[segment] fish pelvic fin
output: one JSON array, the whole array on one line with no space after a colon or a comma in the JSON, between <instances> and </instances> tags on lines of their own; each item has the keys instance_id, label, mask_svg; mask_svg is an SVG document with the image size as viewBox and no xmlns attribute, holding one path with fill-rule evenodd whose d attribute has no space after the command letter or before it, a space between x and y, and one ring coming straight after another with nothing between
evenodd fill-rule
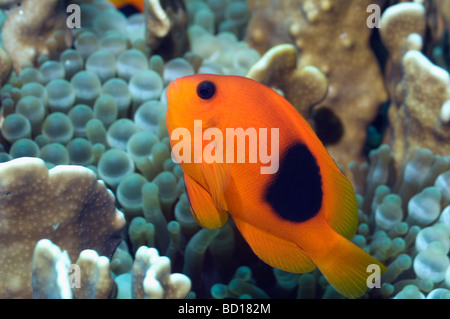
<instances>
[{"instance_id":1,"label":"fish pelvic fin","mask_svg":"<svg viewBox=\"0 0 450 319\"><path fill-rule=\"evenodd\" d=\"M203 228L214 229L220 228L224 226L228 218L228 214L226 211L218 209L210 193L206 190L197 182L188 175L184 173L185 185L191 212L197 223Z\"/></svg>"},{"instance_id":2,"label":"fish pelvic fin","mask_svg":"<svg viewBox=\"0 0 450 319\"><path fill-rule=\"evenodd\" d=\"M211 193L213 201L218 210L227 212L228 208L225 197L225 192L231 181L231 175L225 163L216 163L212 164L202 163L201 166L201 170Z\"/></svg>"},{"instance_id":3,"label":"fish pelvic fin","mask_svg":"<svg viewBox=\"0 0 450 319\"><path fill-rule=\"evenodd\" d=\"M365 294L368 287L368 277L372 274L372 270L368 269L369 265L378 265L380 268L380 275L384 273L387 269L383 264L347 239L337 233L338 238L334 247L325 255L318 259L313 258L314 262L327 280L337 292L348 298L358 298Z\"/></svg>"}]
</instances>

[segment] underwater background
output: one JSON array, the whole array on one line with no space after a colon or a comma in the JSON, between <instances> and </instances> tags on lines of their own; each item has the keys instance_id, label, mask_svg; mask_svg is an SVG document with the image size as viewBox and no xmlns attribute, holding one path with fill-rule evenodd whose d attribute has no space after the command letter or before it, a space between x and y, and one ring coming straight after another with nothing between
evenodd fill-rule
<instances>
[{"instance_id":1,"label":"underwater background","mask_svg":"<svg viewBox=\"0 0 450 319\"><path fill-rule=\"evenodd\" d=\"M342 298L317 270L306 274L293 274L270 267L256 257L231 221L219 230L200 229L190 213L181 168L171 160L169 139L165 122L167 103L165 93L169 82L183 76L201 73L247 76L274 89L284 96L311 125L335 161L352 183L357 194L359 224L354 243L388 266L387 272L381 276L380 285L368 290L362 298L430 299L450 299L450 75L450 0L397 1L377 0L196 0L122 1L90 0L68 1L46 0L0 0L0 82L1 86L0 155L0 298L259 298Z\"/></svg>"}]
</instances>

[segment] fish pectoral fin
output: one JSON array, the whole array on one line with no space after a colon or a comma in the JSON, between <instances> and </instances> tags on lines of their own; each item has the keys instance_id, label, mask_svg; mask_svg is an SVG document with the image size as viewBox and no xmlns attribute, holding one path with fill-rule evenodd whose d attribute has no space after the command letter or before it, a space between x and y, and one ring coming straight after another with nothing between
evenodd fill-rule
<instances>
[{"instance_id":1,"label":"fish pectoral fin","mask_svg":"<svg viewBox=\"0 0 450 319\"><path fill-rule=\"evenodd\" d=\"M214 163L210 164L206 163L201 163L201 170L208 186L214 203L219 210L228 211L228 207L225 198L225 193L226 189L230 183L231 179L231 175L225 163Z\"/></svg>"},{"instance_id":2,"label":"fish pectoral fin","mask_svg":"<svg viewBox=\"0 0 450 319\"><path fill-rule=\"evenodd\" d=\"M211 194L198 183L186 174L183 174L191 212L195 220L202 228L215 229L223 227L228 219L228 213L224 210L219 210L214 203Z\"/></svg>"},{"instance_id":3,"label":"fish pectoral fin","mask_svg":"<svg viewBox=\"0 0 450 319\"><path fill-rule=\"evenodd\" d=\"M239 230L256 255L263 261L271 266L288 272L299 273L307 273L313 271L316 267L310 258L294 243L284 239L275 236L265 231L261 230L250 224L240 219L234 219L234 221Z\"/></svg>"}]
</instances>

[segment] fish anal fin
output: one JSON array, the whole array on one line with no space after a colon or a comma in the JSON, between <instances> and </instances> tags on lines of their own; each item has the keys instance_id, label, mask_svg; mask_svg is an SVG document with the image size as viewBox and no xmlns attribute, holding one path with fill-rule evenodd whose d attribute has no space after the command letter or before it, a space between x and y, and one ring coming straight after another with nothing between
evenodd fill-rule
<instances>
[{"instance_id":1,"label":"fish anal fin","mask_svg":"<svg viewBox=\"0 0 450 319\"><path fill-rule=\"evenodd\" d=\"M236 225L255 254L263 261L271 266L288 272L297 273L305 273L313 271L316 267L309 257L296 245L292 242L275 236L269 233L259 229L252 225L240 219L234 219Z\"/></svg>"},{"instance_id":2,"label":"fish anal fin","mask_svg":"<svg viewBox=\"0 0 450 319\"><path fill-rule=\"evenodd\" d=\"M216 229L224 226L228 218L228 214L226 211L218 209L215 204L210 193L197 182L186 174L184 174L184 179L190 207L194 218L201 227L211 229Z\"/></svg>"}]
</instances>

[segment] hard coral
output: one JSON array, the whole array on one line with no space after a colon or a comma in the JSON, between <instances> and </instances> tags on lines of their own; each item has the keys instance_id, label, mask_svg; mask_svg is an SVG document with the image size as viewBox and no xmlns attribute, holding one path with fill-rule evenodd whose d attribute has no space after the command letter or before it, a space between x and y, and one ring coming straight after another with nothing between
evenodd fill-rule
<instances>
[{"instance_id":1,"label":"hard coral","mask_svg":"<svg viewBox=\"0 0 450 319\"><path fill-rule=\"evenodd\" d=\"M448 72L434 65L422 54L418 51L410 50L403 57L402 64L404 72L403 77L397 88L403 96L400 104L393 107L389 114L392 123L401 123L402 127L396 130L399 126L393 128L392 133L395 157L399 162L403 159L411 147L416 146L427 147L437 154L446 155L450 153L450 129L447 122L440 118L441 114L441 110L446 102L450 99L450 77Z\"/></svg>"},{"instance_id":2,"label":"hard coral","mask_svg":"<svg viewBox=\"0 0 450 319\"><path fill-rule=\"evenodd\" d=\"M406 2L394 6L388 7L383 14L380 21L380 35L384 45L389 52L392 63L397 64L399 63L404 53L408 50L407 43L408 36L413 33L423 36L425 32L426 23L425 22L425 10L424 6L418 3Z\"/></svg>"},{"instance_id":3,"label":"hard coral","mask_svg":"<svg viewBox=\"0 0 450 319\"><path fill-rule=\"evenodd\" d=\"M33 255L31 270L33 294L33 299L70 299L74 297L77 299L99 299L110 298L116 293L114 279L111 277L109 259L104 256L99 257L96 251L88 249L81 252L76 264L71 264L67 251L63 251L49 239L42 239L36 245Z\"/></svg>"},{"instance_id":4,"label":"hard coral","mask_svg":"<svg viewBox=\"0 0 450 319\"><path fill-rule=\"evenodd\" d=\"M26 62L30 62L35 63L40 54L48 54L49 53L47 40L52 39L56 30L67 30L66 25L66 15L61 6L64 2L57 0L46 0L44 5L40 0L0 0L0 8L4 9L8 9L8 16L2 30L2 35L4 47L13 60L14 69L18 74L22 69L22 65Z\"/></svg>"},{"instance_id":5,"label":"hard coral","mask_svg":"<svg viewBox=\"0 0 450 319\"><path fill-rule=\"evenodd\" d=\"M37 243L33 253L33 257L31 265L32 288L33 292L33 298L38 299L67 299L72 297L72 293L67 275L70 264L70 259L66 252L62 252L60 248L47 239L42 239Z\"/></svg>"},{"instance_id":6,"label":"hard coral","mask_svg":"<svg viewBox=\"0 0 450 319\"><path fill-rule=\"evenodd\" d=\"M63 251L49 239L42 239L37 243L33 253L32 268L32 276L33 298L46 299L93 299L116 298L121 299L136 298L141 299L145 298L158 299L184 299L190 291L191 285L190 279L183 274L171 273L171 259L160 255L156 249L142 246L138 249L134 262L130 260L119 267L127 272L116 273L117 277L113 280L110 261L107 257L98 255L96 251L89 249L81 251L76 264L71 264L67 251ZM117 272L117 263L129 256L126 252L117 254L113 260L116 264L114 267Z\"/></svg>"},{"instance_id":7,"label":"hard coral","mask_svg":"<svg viewBox=\"0 0 450 319\"><path fill-rule=\"evenodd\" d=\"M253 14L248 27L247 40L249 44L263 53L275 44L282 43L294 43L300 51L299 69L308 66L315 66L325 74L329 83L328 95L323 101L314 107L313 120L316 131L335 160L346 165L351 160L363 160L363 151L366 137L364 133L377 114L378 108L387 98L378 64L369 44L369 40L372 30L366 26L367 12L367 1L357 0L341 2L300 0L251 2ZM375 4L382 5L385 0L378 0Z\"/></svg>"},{"instance_id":8,"label":"hard coral","mask_svg":"<svg viewBox=\"0 0 450 319\"><path fill-rule=\"evenodd\" d=\"M321 101L325 97L328 90L328 82L326 77L318 68L311 66L306 66L301 69L297 68L298 53L294 45L288 44L280 44L267 51L261 59L251 67L246 76L266 85L273 88L281 90L285 98L290 101L300 114L307 118L311 117L311 110L313 106Z\"/></svg>"},{"instance_id":9,"label":"hard coral","mask_svg":"<svg viewBox=\"0 0 450 319\"><path fill-rule=\"evenodd\" d=\"M126 223L122 213L115 208L114 197L105 187L103 183L98 181L92 171L86 168L77 166L58 166L52 169L48 170L43 161L36 158L20 158L0 165L0 233L2 237L0 267L2 271L0 278L0 297L31 297L31 259L36 242L43 238L47 238L68 252L70 256L78 256L83 249L92 249L104 256L111 257L120 241L120 232Z\"/></svg>"},{"instance_id":10,"label":"hard coral","mask_svg":"<svg viewBox=\"0 0 450 319\"><path fill-rule=\"evenodd\" d=\"M186 297L190 290L191 286L191 282L189 278L183 274L171 273L171 264L170 259L164 256L161 257L155 248L149 248L145 246L141 246L136 253L136 258L133 266L132 277L133 297L140 299L181 299Z\"/></svg>"},{"instance_id":11,"label":"hard coral","mask_svg":"<svg viewBox=\"0 0 450 319\"><path fill-rule=\"evenodd\" d=\"M387 69L389 92L391 96L391 104L389 109L390 133L386 139L392 145L397 167L399 167L412 147L417 146L428 148L437 154L445 155L449 153L450 130L447 119L446 103L450 98L450 76L446 70L435 65L424 55L420 52L422 45L426 22L425 8L420 3L401 3L388 8L382 15L380 32L382 40L389 52L390 60Z\"/></svg>"},{"instance_id":12,"label":"hard coral","mask_svg":"<svg viewBox=\"0 0 450 319\"><path fill-rule=\"evenodd\" d=\"M115 293L114 286L114 282L110 270L110 260L104 256L99 256L95 250L87 249L81 252L76 263L80 270L78 279L79 279L78 286L74 286L73 292L76 299L104 299L111 298L113 293Z\"/></svg>"}]
</instances>

